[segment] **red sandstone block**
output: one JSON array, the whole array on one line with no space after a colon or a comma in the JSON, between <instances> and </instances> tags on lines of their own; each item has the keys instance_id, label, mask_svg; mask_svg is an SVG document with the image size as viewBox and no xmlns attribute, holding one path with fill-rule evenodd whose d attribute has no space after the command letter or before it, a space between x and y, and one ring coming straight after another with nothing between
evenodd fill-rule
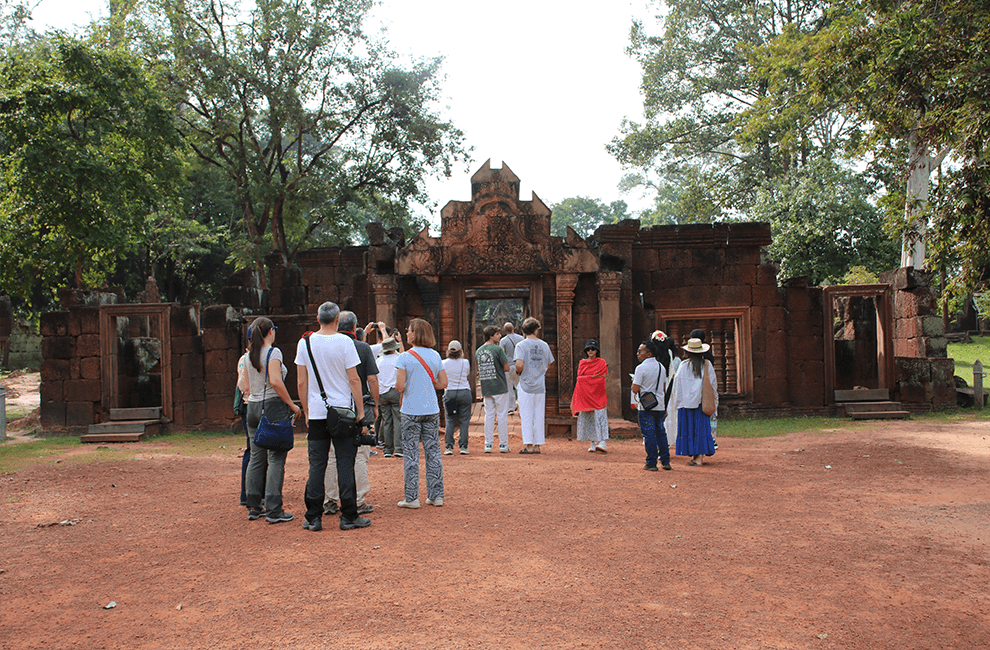
<instances>
[{"instance_id":1,"label":"red sandstone block","mask_svg":"<svg viewBox=\"0 0 990 650\"><path fill-rule=\"evenodd\" d=\"M41 402L64 402L64 381L60 380L55 381L49 380L43 380L40 385L39 390Z\"/></svg>"},{"instance_id":2,"label":"red sandstone block","mask_svg":"<svg viewBox=\"0 0 990 650\"><path fill-rule=\"evenodd\" d=\"M932 363L927 359L895 356L895 380L900 383L916 383L929 382L931 379L931 373Z\"/></svg>"},{"instance_id":3,"label":"red sandstone block","mask_svg":"<svg viewBox=\"0 0 990 650\"><path fill-rule=\"evenodd\" d=\"M193 355L172 355L172 374L174 379L185 381L201 381L204 375L203 357L199 355Z\"/></svg>"},{"instance_id":4,"label":"red sandstone block","mask_svg":"<svg viewBox=\"0 0 990 650\"><path fill-rule=\"evenodd\" d=\"M184 403L202 400L204 396L203 387L203 382L195 380L183 381L173 382L172 390L173 400L176 403Z\"/></svg>"},{"instance_id":5,"label":"red sandstone block","mask_svg":"<svg viewBox=\"0 0 990 650\"><path fill-rule=\"evenodd\" d=\"M779 305L784 303L780 295L781 290L774 285L764 285L758 284L752 287L752 301L755 306L767 307Z\"/></svg>"},{"instance_id":6,"label":"red sandstone block","mask_svg":"<svg viewBox=\"0 0 990 650\"><path fill-rule=\"evenodd\" d=\"M935 313L937 306L935 298L927 288L913 291L903 291L895 293L895 297L894 318L909 318L919 316L926 316Z\"/></svg>"},{"instance_id":7,"label":"red sandstone block","mask_svg":"<svg viewBox=\"0 0 990 650\"><path fill-rule=\"evenodd\" d=\"M751 285L724 285L718 287L715 305L720 307L739 306L750 306L752 303L752 296Z\"/></svg>"},{"instance_id":8,"label":"red sandstone block","mask_svg":"<svg viewBox=\"0 0 990 650\"><path fill-rule=\"evenodd\" d=\"M917 404L931 403L933 395L929 389L931 382L900 382L897 387L899 395L899 401L906 403Z\"/></svg>"},{"instance_id":9,"label":"red sandstone block","mask_svg":"<svg viewBox=\"0 0 990 650\"><path fill-rule=\"evenodd\" d=\"M228 423L235 417L232 410L233 398L233 393L227 396L212 396L205 399L203 403L205 404L205 421L212 423Z\"/></svg>"},{"instance_id":10,"label":"red sandstone block","mask_svg":"<svg viewBox=\"0 0 990 650\"><path fill-rule=\"evenodd\" d=\"M197 316L195 307L191 306L172 306L169 313L170 323L170 328L172 337L190 337L199 334L199 326L197 322Z\"/></svg>"},{"instance_id":11,"label":"red sandstone block","mask_svg":"<svg viewBox=\"0 0 990 650\"><path fill-rule=\"evenodd\" d=\"M82 402L67 402L65 405L65 426L87 426L95 423L94 410L94 406L93 402L86 401Z\"/></svg>"},{"instance_id":12,"label":"red sandstone block","mask_svg":"<svg viewBox=\"0 0 990 650\"><path fill-rule=\"evenodd\" d=\"M786 380L763 380L754 384L753 396L754 402L761 404L783 404L788 402L789 385Z\"/></svg>"},{"instance_id":13,"label":"red sandstone block","mask_svg":"<svg viewBox=\"0 0 990 650\"><path fill-rule=\"evenodd\" d=\"M40 405L40 417L42 429L60 428L65 426L66 422L66 406L64 402L60 401L42 401Z\"/></svg>"},{"instance_id":14,"label":"red sandstone block","mask_svg":"<svg viewBox=\"0 0 990 650\"><path fill-rule=\"evenodd\" d=\"M93 334L84 334L76 338L75 348L76 356L81 357L99 357L101 352L100 347L100 339L99 335Z\"/></svg>"},{"instance_id":15,"label":"red sandstone block","mask_svg":"<svg viewBox=\"0 0 990 650\"><path fill-rule=\"evenodd\" d=\"M75 357L69 361L70 372L69 373L69 379L80 379L80 361L78 357Z\"/></svg>"},{"instance_id":16,"label":"red sandstone block","mask_svg":"<svg viewBox=\"0 0 990 650\"><path fill-rule=\"evenodd\" d=\"M75 354L75 338L68 336L46 336L42 341L42 355L43 359L62 359L67 360L72 358Z\"/></svg>"},{"instance_id":17,"label":"red sandstone block","mask_svg":"<svg viewBox=\"0 0 990 650\"><path fill-rule=\"evenodd\" d=\"M785 307L793 314L796 312L807 312L813 310L813 304L811 299L810 290L807 288L788 288L786 291L786 296Z\"/></svg>"},{"instance_id":18,"label":"red sandstone block","mask_svg":"<svg viewBox=\"0 0 990 650\"><path fill-rule=\"evenodd\" d=\"M335 284L326 284L324 285L309 285L308 292L307 301L311 304L318 306L328 301L337 303L340 299L340 290Z\"/></svg>"},{"instance_id":19,"label":"red sandstone block","mask_svg":"<svg viewBox=\"0 0 990 650\"><path fill-rule=\"evenodd\" d=\"M78 318L80 334L99 334L100 328L100 311L99 307L80 307L75 310L75 313Z\"/></svg>"},{"instance_id":20,"label":"red sandstone block","mask_svg":"<svg viewBox=\"0 0 990 650\"><path fill-rule=\"evenodd\" d=\"M764 285L777 287L777 266L770 264L760 264L757 268L757 284L762 286Z\"/></svg>"},{"instance_id":21,"label":"red sandstone block","mask_svg":"<svg viewBox=\"0 0 990 650\"><path fill-rule=\"evenodd\" d=\"M749 246L731 246L725 249L724 256L726 265L734 265L754 267L760 264L761 260L761 252L759 247Z\"/></svg>"},{"instance_id":22,"label":"red sandstone block","mask_svg":"<svg viewBox=\"0 0 990 650\"><path fill-rule=\"evenodd\" d=\"M205 307L202 311L202 325L203 329L222 329L226 327L229 320L234 318L235 314L229 305L224 304Z\"/></svg>"},{"instance_id":23,"label":"red sandstone block","mask_svg":"<svg viewBox=\"0 0 990 650\"><path fill-rule=\"evenodd\" d=\"M80 368L80 378L83 379L97 380L101 378L101 357L87 357L80 360L79 364Z\"/></svg>"},{"instance_id":24,"label":"red sandstone block","mask_svg":"<svg viewBox=\"0 0 990 650\"><path fill-rule=\"evenodd\" d=\"M894 321L894 339L910 339L922 336L922 327L918 318L896 318Z\"/></svg>"},{"instance_id":25,"label":"red sandstone block","mask_svg":"<svg viewBox=\"0 0 990 650\"><path fill-rule=\"evenodd\" d=\"M636 249L634 252L634 257L633 261L634 273L659 270L661 267L658 252L652 249Z\"/></svg>"},{"instance_id":26,"label":"red sandstone block","mask_svg":"<svg viewBox=\"0 0 990 650\"><path fill-rule=\"evenodd\" d=\"M81 335L81 328L79 316L76 310L69 311L69 316L67 322L67 335L75 337Z\"/></svg>"},{"instance_id":27,"label":"red sandstone block","mask_svg":"<svg viewBox=\"0 0 990 650\"><path fill-rule=\"evenodd\" d=\"M724 268L723 273L723 281L725 284L746 285L753 285L757 284L757 271L755 266L737 265L729 265Z\"/></svg>"},{"instance_id":28,"label":"red sandstone block","mask_svg":"<svg viewBox=\"0 0 990 650\"><path fill-rule=\"evenodd\" d=\"M766 307L763 314L763 320L758 326L770 333L782 332L787 329L787 314L783 307ZM754 322L754 327L758 327L757 326ZM757 289L754 286L754 291Z\"/></svg>"},{"instance_id":29,"label":"red sandstone block","mask_svg":"<svg viewBox=\"0 0 990 650\"><path fill-rule=\"evenodd\" d=\"M915 358L924 358L926 350L924 339L919 337L907 339L894 339L894 357Z\"/></svg>"},{"instance_id":30,"label":"red sandstone block","mask_svg":"<svg viewBox=\"0 0 990 650\"><path fill-rule=\"evenodd\" d=\"M793 361L802 361L819 360L824 359L823 341L818 337L810 336L791 336L789 340L789 358Z\"/></svg>"},{"instance_id":31,"label":"red sandstone block","mask_svg":"<svg viewBox=\"0 0 990 650\"><path fill-rule=\"evenodd\" d=\"M207 354L212 351L232 349L239 349L240 345L240 339L238 331L226 328L220 329L206 329L203 336L203 344L204 350Z\"/></svg>"},{"instance_id":32,"label":"red sandstone block","mask_svg":"<svg viewBox=\"0 0 990 650\"><path fill-rule=\"evenodd\" d=\"M201 424L204 418L206 411L205 401L192 402L180 404L177 408L176 421L180 426L195 426Z\"/></svg>"},{"instance_id":33,"label":"red sandstone block","mask_svg":"<svg viewBox=\"0 0 990 650\"><path fill-rule=\"evenodd\" d=\"M725 249L707 248L700 248L692 249L689 255L684 253L684 257L690 261L690 266L695 269L710 268L721 269L725 264Z\"/></svg>"},{"instance_id":34,"label":"red sandstone block","mask_svg":"<svg viewBox=\"0 0 990 650\"><path fill-rule=\"evenodd\" d=\"M819 361L806 361L796 364L796 371L792 373L788 381L790 401L796 406L820 406L824 404L824 363Z\"/></svg>"},{"instance_id":35,"label":"red sandstone block","mask_svg":"<svg viewBox=\"0 0 990 650\"><path fill-rule=\"evenodd\" d=\"M60 337L68 335L68 326L69 312L63 311L57 312L46 312L41 315L40 322L40 332L43 337Z\"/></svg>"},{"instance_id":36,"label":"red sandstone block","mask_svg":"<svg viewBox=\"0 0 990 650\"><path fill-rule=\"evenodd\" d=\"M227 350L217 350L213 351L209 351L204 354L204 373L209 374L232 373L236 374L236 359L232 364L229 360Z\"/></svg>"},{"instance_id":37,"label":"red sandstone block","mask_svg":"<svg viewBox=\"0 0 990 650\"><path fill-rule=\"evenodd\" d=\"M222 373L212 373L204 375L204 392L208 398L218 395L228 397L232 400L236 385L236 372L226 372Z\"/></svg>"},{"instance_id":38,"label":"red sandstone block","mask_svg":"<svg viewBox=\"0 0 990 650\"><path fill-rule=\"evenodd\" d=\"M787 320L789 324L789 330L792 335L801 336L807 336L812 334L816 327L820 330L822 326L822 314L803 311L795 312L791 311Z\"/></svg>"},{"instance_id":39,"label":"red sandstone block","mask_svg":"<svg viewBox=\"0 0 990 650\"><path fill-rule=\"evenodd\" d=\"M86 380L81 379L64 382L65 395L66 402L97 402L101 401L101 382L98 380Z\"/></svg>"},{"instance_id":40,"label":"red sandstone block","mask_svg":"<svg viewBox=\"0 0 990 650\"><path fill-rule=\"evenodd\" d=\"M198 336L173 336L171 342L171 351L172 355L177 355L194 354L203 355L203 350L202 337Z\"/></svg>"},{"instance_id":41,"label":"red sandstone block","mask_svg":"<svg viewBox=\"0 0 990 650\"><path fill-rule=\"evenodd\" d=\"M71 365L69 360L63 359L44 359L41 365L41 375L42 381L61 381L69 379L71 375Z\"/></svg>"}]
</instances>

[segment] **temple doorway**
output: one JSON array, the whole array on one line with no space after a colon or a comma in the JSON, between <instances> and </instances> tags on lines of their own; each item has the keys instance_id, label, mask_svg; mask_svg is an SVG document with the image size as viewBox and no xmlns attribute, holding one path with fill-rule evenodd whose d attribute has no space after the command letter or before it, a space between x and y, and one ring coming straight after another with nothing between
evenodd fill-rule
<instances>
[{"instance_id":1,"label":"temple doorway","mask_svg":"<svg viewBox=\"0 0 990 650\"><path fill-rule=\"evenodd\" d=\"M172 418L172 401L171 340L168 304L150 304L102 305L100 312L100 341L102 361L103 406L108 413L111 409L160 407L165 418Z\"/></svg>"},{"instance_id":2,"label":"temple doorway","mask_svg":"<svg viewBox=\"0 0 990 650\"><path fill-rule=\"evenodd\" d=\"M471 376L470 381L476 400L480 394L480 388L477 382L477 369L474 360L474 353L485 341L483 333L484 328L490 325L500 328L507 322L512 322L517 330L521 329L522 320L528 315L529 289L474 289L465 291L468 328L467 340L463 342L466 356L471 362Z\"/></svg>"},{"instance_id":3,"label":"temple doorway","mask_svg":"<svg viewBox=\"0 0 990 650\"><path fill-rule=\"evenodd\" d=\"M893 374L891 291L889 285L853 285L828 287L824 290L825 334L826 352L825 356L826 396L829 401L834 401L835 392L857 389L890 390Z\"/></svg>"}]
</instances>

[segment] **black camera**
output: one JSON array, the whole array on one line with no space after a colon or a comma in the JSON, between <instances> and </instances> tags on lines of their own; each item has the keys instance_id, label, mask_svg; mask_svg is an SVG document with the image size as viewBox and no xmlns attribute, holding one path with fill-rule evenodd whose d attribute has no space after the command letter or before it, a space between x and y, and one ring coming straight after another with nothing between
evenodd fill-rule
<instances>
[{"instance_id":1,"label":"black camera","mask_svg":"<svg viewBox=\"0 0 990 650\"><path fill-rule=\"evenodd\" d=\"M373 431L369 428L368 433L363 433L364 429L359 427L358 426L356 437L358 446L365 446L363 445L373 446L377 446L377 438Z\"/></svg>"}]
</instances>

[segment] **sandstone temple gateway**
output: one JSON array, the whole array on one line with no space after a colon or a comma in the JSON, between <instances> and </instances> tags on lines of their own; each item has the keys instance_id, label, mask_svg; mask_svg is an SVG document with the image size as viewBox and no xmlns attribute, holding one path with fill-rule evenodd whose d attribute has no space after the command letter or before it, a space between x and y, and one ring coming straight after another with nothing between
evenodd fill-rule
<instances>
[{"instance_id":1,"label":"sandstone temple gateway","mask_svg":"<svg viewBox=\"0 0 990 650\"><path fill-rule=\"evenodd\" d=\"M370 224L368 246L304 250L291 268L269 257L270 286L262 291L249 273L236 274L222 292L226 304L202 307L162 303L126 303L119 293L64 292L64 310L43 314L42 423L47 429L82 429L107 420L115 408L160 406L163 420L181 428L229 425L237 359L244 350L246 323L258 315L269 315L279 326L278 342L289 360L299 335L315 327L317 306L329 299L357 313L361 321L378 320L403 328L410 318L421 317L433 324L441 350L454 338L471 350L480 346L483 326L503 323L505 314L537 317L556 358L547 376L549 422L566 425L577 364L587 339L596 338L610 367L608 388L610 416L633 419L628 392L638 344L657 328L683 341L692 329L704 328L715 351L721 410L726 416L836 413L841 392L861 387L890 397L914 412L954 406L953 365L925 273L908 268L891 271L876 285L817 287L795 278L778 285L777 270L764 256L771 237L769 224L752 223L641 227L635 219L603 226L585 240L569 229L565 238L550 235L550 210L535 194L529 201L519 199L519 180L507 166L494 170L487 161L471 178L471 201L449 201L442 210L439 238L422 231L407 243L400 232ZM285 384L295 391L294 366Z\"/></svg>"}]
</instances>

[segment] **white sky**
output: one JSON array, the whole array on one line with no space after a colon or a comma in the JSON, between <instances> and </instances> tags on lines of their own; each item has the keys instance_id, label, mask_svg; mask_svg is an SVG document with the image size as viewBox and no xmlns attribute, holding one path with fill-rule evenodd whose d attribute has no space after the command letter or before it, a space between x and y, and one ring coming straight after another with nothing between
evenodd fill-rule
<instances>
[{"instance_id":1,"label":"white sky","mask_svg":"<svg viewBox=\"0 0 990 650\"><path fill-rule=\"evenodd\" d=\"M470 176L490 157L494 168L506 163L521 180L521 198L527 200L533 191L548 205L572 196L586 196L606 202L623 198L633 210L645 208L650 202L637 193L620 195L617 186L624 172L604 147L618 132L623 117L642 121L642 99L639 92L640 68L625 52L633 16L648 18L655 13L647 7L647 0L502 0L481 3L468 0L383 0L372 14L385 25L391 47L401 54L422 57L445 56L447 115L466 135L465 144L474 148L470 169L458 168L450 181L430 180L429 191L439 210L449 200L470 200ZM41 0L33 14L36 29L49 25L67 29L107 13L108 0Z\"/></svg>"}]
</instances>

